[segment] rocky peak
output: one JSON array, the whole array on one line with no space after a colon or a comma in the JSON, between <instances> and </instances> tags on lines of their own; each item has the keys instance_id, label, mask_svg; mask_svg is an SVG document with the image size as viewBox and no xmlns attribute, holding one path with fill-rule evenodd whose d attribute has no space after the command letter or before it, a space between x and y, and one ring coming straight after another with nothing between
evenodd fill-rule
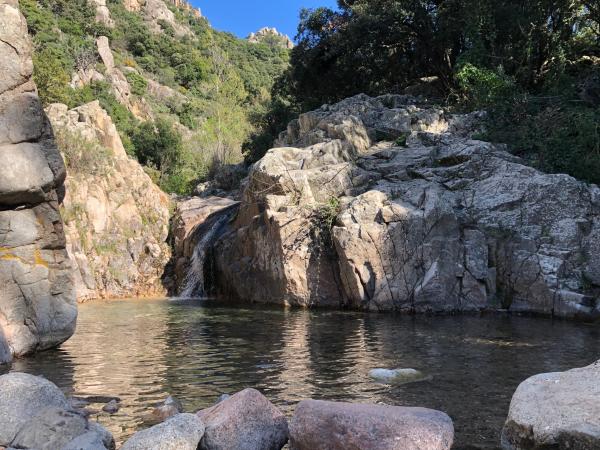
<instances>
[{"instance_id":1,"label":"rocky peak","mask_svg":"<svg viewBox=\"0 0 600 450\"><path fill-rule=\"evenodd\" d=\"M288 49L292 49L294 45L291 39L286 35L280 32L275 28L264 27L255 33L251 33L248 38L249 43L261 43L266 44L272 47L276 47L276 46Z\"/></svg>"}]
</instances>

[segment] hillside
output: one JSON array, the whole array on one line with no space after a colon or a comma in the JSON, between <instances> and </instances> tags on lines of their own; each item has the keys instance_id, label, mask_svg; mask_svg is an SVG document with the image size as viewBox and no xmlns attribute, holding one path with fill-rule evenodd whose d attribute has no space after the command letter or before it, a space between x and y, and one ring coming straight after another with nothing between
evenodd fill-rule
<instances>
[{"instance_id":1,"label":"hillside","mask_svg":"<svg viewBox=\"0 0 600 450\"><path fill-rule=\"evenodd\" d=\"M34 44L34 76L43 104L62 103L73 109L97 99L116 124L128 154L135 156L142 163L155 182L168 192L190 193L195 185L213 175L222 164L242 162L242 144L253 131L253 120L263 112L270 100L270 92L275 78L281 74L287 65L289 53L286 48L260 43L252 43L213 29L199 11L182 1L140 0L111 1L97 0L22 0L21 4Z\"/></svg>"}]
</instances>

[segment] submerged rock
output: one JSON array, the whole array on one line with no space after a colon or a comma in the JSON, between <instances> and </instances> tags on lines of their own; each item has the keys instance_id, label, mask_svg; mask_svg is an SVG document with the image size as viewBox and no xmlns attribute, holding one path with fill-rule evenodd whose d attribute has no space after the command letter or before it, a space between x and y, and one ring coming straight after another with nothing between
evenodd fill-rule
<instances>
[{"instance_id":1,"label":"submerged rock","mask_svg":"<svg viewBox=\"0 0 600 450\"><path fill-rule=\"evenodd\" d=\"M85 443L98 443L102 446L81 448L99 450L114 449L114 441L110 433L101 426L90 422L82 415L70 409L70 405L62 392L50 381L27 374L15 372L0 376L0 446L13 447L27 449L46 450L67 449L74 450Z\"/></svg>"},{"instance_id":2,"label":"submerged rock","mask_svg":"<svg viewBox=\"0 0 600 450\"><path fill-rule=\"evenodd\" d=\"M288 439L288 425L285 417L272 403L256 390L252 389L245 389L207 409L201 410L197 414L207 428L201 443L201 450L280 450L286 443Z\"/></svg>"},{"instance_id":3,"label":"submerged rock","mask_svg":"<svg viewBox=\"0 0 600 450\"><path fill-rule=\"evenodd\" d=\"M380 382L395 384L403 384L425 380L430 378L418 370L407 368L409 369L372 369L369 373L370 377Z\"/></svg>"},{"instance_id":4,"label":"submerged rock","mask_svg":"<svg viewBox=\"0 0 600 450\"><path fill-rule=\"evenodd\" d=\"M321 449L334 450L359 449L380 450L449 450L453 443L454 431L451 419L443 412L422 408L412 408L378 405L341 403L315 400L307 400L299 403L290 424L290 450L317 450Z\"/></svg>"},{"instance_id":5,"label":"submerged rock","mask_svg":"<svg viewBox=\"0 0 600 450\"><path fill-rule=\"evenodd\" d=\"M134 434L121 448L121 450L196 450L204 433L204 425L196 415L183 413L174 416L160 424Z\"/></svg>"},{"instance_id":6,"label":"submerged rock","mask_svg":"<svg viewBox=\"0 0 600 450\"><path fill-rule=\"evenodd\" d=\"M502 447L506 450L530 450L546 448L569 449L600 449L600 361L589 366L563 372L549 373L536 375L521 383L512 399L508 416L502 432Z\"/></svg>"}]
</instances>

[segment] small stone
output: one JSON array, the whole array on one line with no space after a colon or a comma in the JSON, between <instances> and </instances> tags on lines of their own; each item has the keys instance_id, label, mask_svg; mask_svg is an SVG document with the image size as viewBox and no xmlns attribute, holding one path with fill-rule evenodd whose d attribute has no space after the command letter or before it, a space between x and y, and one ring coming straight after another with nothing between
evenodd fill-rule
<instances>
[{"instance_id":1,"label":"small stone","mask_svg":"<svg viewBox=\"0 0 600 450\"><path fill-rule=\"evenodd\" d=\"M120 405L115 400L111 400L110 402L105 405L102 409L105 413L106 412L110 414L114 414L118 412L120 408Z\"/></svg>"}]
</instances>

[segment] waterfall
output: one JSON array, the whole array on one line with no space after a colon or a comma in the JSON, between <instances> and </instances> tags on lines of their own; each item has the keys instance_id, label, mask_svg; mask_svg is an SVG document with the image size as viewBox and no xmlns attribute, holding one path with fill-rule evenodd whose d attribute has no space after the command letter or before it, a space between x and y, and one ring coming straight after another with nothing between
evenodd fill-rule
<instances>
[{"instance_id":1,"label":"waterfall","mask_svg":"<svg viewBox=\"0 0 600 450\"><path fill-rule=\"evenodd\" d=\"M223 225L231 218L231 213L217 216L215 220L201 227L207 230L195 246L181 294L181 298L206 297L205 281L204 277L205 273L205 263L208 252L218 237Z\"/></svg>"}]
</instances>

